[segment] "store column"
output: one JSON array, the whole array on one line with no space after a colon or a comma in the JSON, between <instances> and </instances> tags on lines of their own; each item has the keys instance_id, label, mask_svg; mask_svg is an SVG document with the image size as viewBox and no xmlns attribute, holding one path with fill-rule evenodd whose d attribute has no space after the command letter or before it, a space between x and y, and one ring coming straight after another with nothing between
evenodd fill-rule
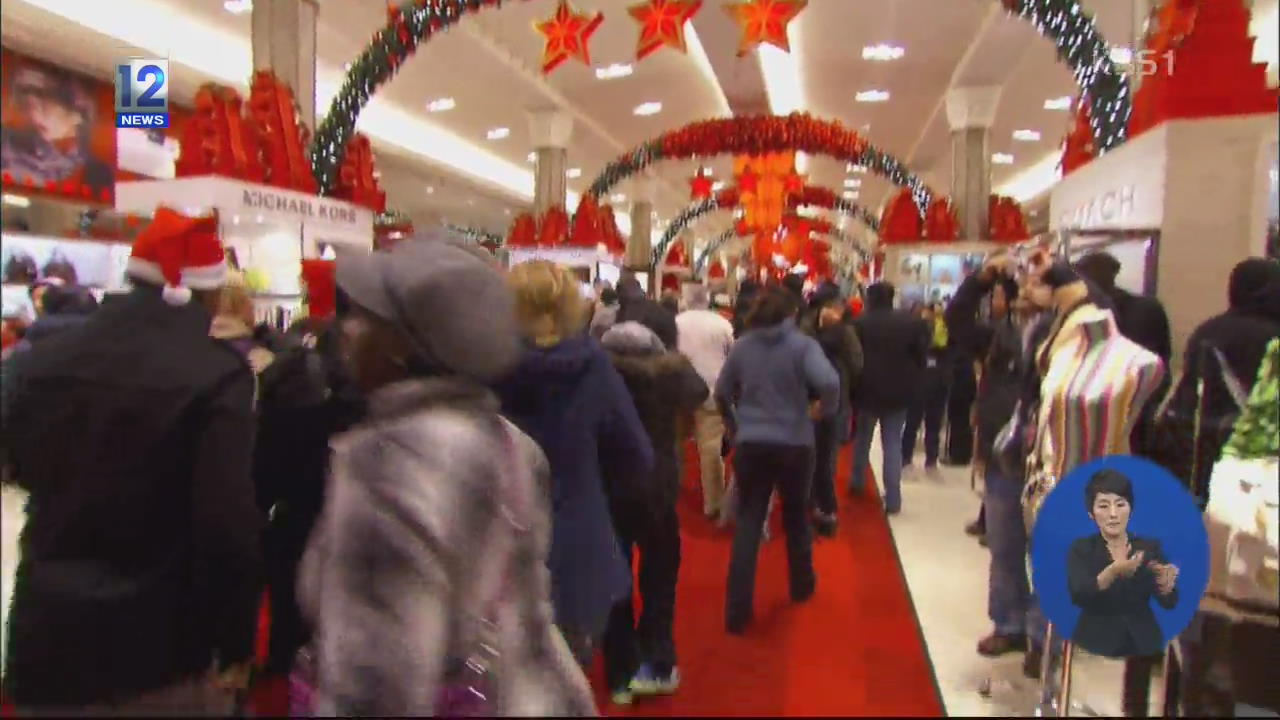
<instances>
[{"instance_id":1,"label":"store column","mask_svg":"<svg viewBox=\"0 0 1280 720\"><path fill-rule=\"evenodd\" d=\"M643 272L649 272L652 252L653 210L653 200L656 189L656 179L650 176L643 176L636 179L633 184L631 215L631 232L627 244L625 264L628 269Z\"/></svg>"},{"instance_id":2,"label":"store column","mask_svg":"<svg viewBox=\"0 0 1280 720\"><path fill-rule=\"evenodd\" d=\"M253 70L270 70L292 90L299 107L299 120L313 131L316 126L316 24L318 13L317 0L256 0L251 7Z\"/></svg>"},{"instance_id":3,"label":"store column","mask_svg":"<svg viewBox=\"0 0 1280 720\"><path fill-rule=\"evenodd\" d=\"M988 234L988 204L991 191L991 172L990 131L999 102L1000 87L972 87L951 89L946 98L947 115L952 134L952 173L951 194L958 216L961 240L984 240Z\"/></svg>"},{"instance_id":4,"label":"store column","mask_svg":"<svg viewBox=\"0 0 1280 720\"><path fill-rule=\"evenodd\" d=\"M567 198L567 146L572 133L573 121L571 116L561 111L545 110L528 112L530 135L535 154L534 214L540 216L553 206L565 207ZM572 208L566 208L570 213Z\"/></svg>"}]
</instances>

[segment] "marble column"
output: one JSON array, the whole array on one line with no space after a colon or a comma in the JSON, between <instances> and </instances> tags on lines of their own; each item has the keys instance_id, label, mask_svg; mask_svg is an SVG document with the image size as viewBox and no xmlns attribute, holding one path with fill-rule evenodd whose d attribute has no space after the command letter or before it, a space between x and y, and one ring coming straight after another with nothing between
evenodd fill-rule
<instances>
[{"instance_id":1,"label":"marble column","mask_svg":"<svg viewBox=\"0 0 1280 720\"><path fill-rule=\"evenodd\" d=\"M991 191L991 158L990 131L1000 99L1000 87L952 88L946 98L947 115L951 131L952 153L952 172L951 195L957 212L960 228L960 238L964 240L980 240L988 237L988 204Z\"/></svg>"},{"instance_id":2,"label":"marble column","mask_svg":"<svg viewBox=\"0 0 1280 720\"><path fill-rule=\"evenodd\" d=\"M628 269L645 272L651 271L652 251L652 241L654 209L653 201L656 190L656 179L652 177L639 177L633 183L631 213L631 232L627 244L625 264Z\"/></svg>"},{"instance_id":3,"label":"marble column","mask_svg":"<svg viewBox=\"0 0 1280 720\"><path fill-rule=\"evenodd\" d=\"M564 112L553 110L539 110L528 112L530 138L535 152L535 181L533 211L539 216L553 206L565 207L567 199L567 146L573 131L573 121L571 116ZM565 208L571 214L575 208Z\"/></svg>"},{"instance_id":4,"label":"marble column","mask_svg":"<svg viewBox=\"0 0 1280 720\"><path fill-rule=\"evenodd\" d=\"M251 17L252 59L254 70L270 70L291 89L298 104L300 122L313 131L316 126L316 23L319 10L317 0L254 0Z\"/></svg>"}]
</instances>

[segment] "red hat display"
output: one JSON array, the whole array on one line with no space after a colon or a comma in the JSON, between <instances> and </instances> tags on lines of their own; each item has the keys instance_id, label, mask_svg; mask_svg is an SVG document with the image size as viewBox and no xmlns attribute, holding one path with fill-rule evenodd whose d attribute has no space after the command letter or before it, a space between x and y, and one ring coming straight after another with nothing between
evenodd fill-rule
<instances>
[{"instance_id":1,"label":"red hat display","mask_svg":"<svg viewBox=\"0 0 1280 720\"><path fill-rule=\"evenodd\" d=\"M301 275L307 289L308 314L313 318L324 319L332 317L336 310L336 262L332 260L318 259L302 259L301 264Z\"/></svg>"},{"instance_id":2,"label":"red hat display","mask_svg":"<svg viewBox=\"0 0 1280 720\"><path fill-rule=\"evenodd\" d=\"M191 290L212 290L220 288L225 284L227 269L224 250L218 234L217 220L215 216L193 217L185 216L169 208L163 207L157 209L151 224L140 233L134 242L127 267L129 277L163 286L164 300L173 305L185 305L191 300Z\"/></svg>"}]
</instances>

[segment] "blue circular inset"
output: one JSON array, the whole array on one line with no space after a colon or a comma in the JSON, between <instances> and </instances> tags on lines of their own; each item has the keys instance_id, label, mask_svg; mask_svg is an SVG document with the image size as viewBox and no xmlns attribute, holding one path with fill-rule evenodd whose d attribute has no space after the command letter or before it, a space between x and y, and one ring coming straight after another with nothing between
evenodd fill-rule
<instances>
[{"instance_id":1,"label":"blue circular inset","mask_svg":"<svg viewBox=\"0 0 1280 720\"><path fill-rule=\"evenodd\" d=\"M1078 647L1102 655L1155 654L1187 627L1196 612L1209 578L1209 545L1203 518L1190 493L1167 470L1149 461L1131 456L1111 456L1082 465L1065 477L1044 500L1031 536L1032 580L1044 617L1054 624L1057 636L1072 638ZM1110 561L1105 541L1087 506L1086 489L1093 477L1105 469L1114 480L1118 475L1128 479L1133 495L1127 529L1134 551L1144 551L1144 561L1133 574L1100 591L1095 577ZM1177 569L1175 596L1156 592L1155 571L1148 563L1157 555ZM1150 621L1153 614L1160 639Z\"/></svg>"}]
</instances>

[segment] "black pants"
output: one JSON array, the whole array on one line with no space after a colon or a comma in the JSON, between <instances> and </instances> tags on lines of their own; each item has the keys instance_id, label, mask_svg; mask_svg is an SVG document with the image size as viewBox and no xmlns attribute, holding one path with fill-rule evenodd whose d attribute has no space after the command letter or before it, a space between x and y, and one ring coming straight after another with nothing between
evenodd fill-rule
<instances>
[{"instance_id":1,"label":"black pants","mask_svg":"<svg viewBox=\"0 0 1280 720\"><path fill-rule=\"evenodd\" d=\"M264 536L263 551L267 574L267 587L271 611L268 663L265 670L267 675L289 674L298 651L310 640L310 630L303 618L297 602L296 580L303 553L318 511L301 511L288 508L282 504L277 506L277 512Z\"/></svg>"},{"instance_id":2,"label":"black pants","mask_svg":"<svg viewBox=\"0 0 1280 720\"><path fill-rule=\"evenodd\" d=\"M637 624L632 595L618 602L610 614L603 643L607 677L610 690L626 687L641 663L649 663L658 674L666 674L674 667L676 660L673 632L678 574L681 561L681 541L675 505L668 505L653 511L644 505L613 508L613 519L623 555L631 565L634 550L638 548L640 557L639 588L642 610Z\"/></svg>"},{"instance_id":3,"label":"black pants","mask_svg":"<svg viewBox=\"0 0 1280 720\"><path fill-rule=\"evenodd\" d=\"M739 493L739 513L728 576L726 606L726 625L731 630L739 630L752 620L756 570L761 537L771 494L776 489L781 502L788 557L791 596L796 599L808 599L817 584L812 561L812 536L808 513L810 484L813 471L813 450L809 447L750 442L739 445L735 458L735 470Z\"/></svg>"},{"instance_id":4,"label":"black pants","mask_svg":"<svg viewBox=\"0 0 1280 720\"><path fill-rule=\"evenodd\" d=\"M976 379L972 361L966 360L958 361L952 368L951 384L949 390L947 415L949 428L946 458L951 465L967 465L972 459L974 440L971 414L977 391Z\"/></svg>"},{"instance_id":5,"label":"black pants","mask_svg":"<svg viewBox=\"0 0 1280 720\"><path fill-rule=\"evenodd\" d=\"M835 475L843 431L840 425L841 418L835 417L814 422L815 437L814 470L811 488L811 504L818 512L828 515L836 514L837 504L835 489Z\"/></svg>"},{"instance_id":6,"label":"black pants","mask_svg":"<svg viewBox=\"0 0 1280 720\"><path fill-rule=\"evenodd\" d=\"M926 373L919 397L915 401L908 410L903 436L902 447L904 465L910 463L914 453L916 440L922 421L925 427L925 443L926 465L935 465L939 459L942 422L947 403L948 389L945 376L941 370L931 370Z\"/></svg>"}]
</instances>

